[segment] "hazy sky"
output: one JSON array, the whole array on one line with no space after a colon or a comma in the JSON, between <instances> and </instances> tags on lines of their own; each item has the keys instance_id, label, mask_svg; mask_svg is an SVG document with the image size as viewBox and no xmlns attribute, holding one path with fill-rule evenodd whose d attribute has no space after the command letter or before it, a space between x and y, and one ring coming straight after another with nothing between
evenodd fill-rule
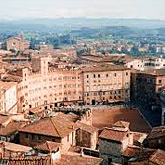
<instances>
[{"instance_id":1,"label":"hazy sky","mask_svg":"<svg viewBox=\"0 0 165 165\"><path fill-rule=\"evenodd\" d=\"M0 18L19 18L30 17L39 18L48 17L52 18L57 17L97 17L122 18L138 18L157 19L161 19L165 20L165 0L0 0Z\"/></svg>"}]
</instances>

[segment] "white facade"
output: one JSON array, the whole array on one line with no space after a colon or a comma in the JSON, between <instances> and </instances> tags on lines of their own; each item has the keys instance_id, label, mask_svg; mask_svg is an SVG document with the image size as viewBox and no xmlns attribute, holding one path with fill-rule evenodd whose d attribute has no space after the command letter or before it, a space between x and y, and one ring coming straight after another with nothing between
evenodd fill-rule
<instances>
[{"instance_id":1,"label":"white facade","mask_svg":"<svg viewBox=\"0 0 165 165\"><path fill-rule=\"evenodd\" d=\"M0 95L1 93L0 98L0 112L3 113L17 113L17 83L9 82L11 83L0 82Z\"/></svg>"},{"instance_id":2,"label":"white facade","mask_svg":"<svg viewBox=\"0 0 165 165\"><path fill-rule=\"evenodd\" d=\"M134 59L131 61L125 64L125 65L127 68L131 68L143 71L145 70L154 69L160 69L164 67L165 67L165 59L161 57L157 57L159 58L145 58L139 59L141 58L137 59Z\"/></svg>"}]
</instances>

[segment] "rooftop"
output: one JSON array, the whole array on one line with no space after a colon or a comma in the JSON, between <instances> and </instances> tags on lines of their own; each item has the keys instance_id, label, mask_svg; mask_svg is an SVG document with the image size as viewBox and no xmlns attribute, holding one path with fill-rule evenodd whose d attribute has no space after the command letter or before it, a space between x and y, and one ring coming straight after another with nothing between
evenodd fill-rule
<instances>
[{"instance_id":1,"label":"rooftop","mask_svg":"<svg viewBox=\"0 0 165 165\"><path fill-rule=\"evenodd\" d=\"M159 150L160 149L156 150L153 154L152 156L151 154L151 158L150 156L149 161L153 163L154 164L161 165L165 165L165 151Z\"/></svg>"},{"instance_id":2,"label":"rooftop","mask_svg":"<svg viewBox=\"0 0 165 165\"><path fill-rule=\"evenodd\" d=\"M117 142L122 143L122 142L128 134L128 131L123 131L115 130L111 128L104 128L100 135L99 134L99 138L108 140L112 141L116 141Z\"/></svg>"},{"instance_id":3,"label":"rooftop","mask_svg":"<svg viewBox=\"0 0 165 165\"><path fill-rule=\"evenodd\" d=\"M87 132L91 133L91 134L96 132L98 129L90 125L88 125L79 121L77 121L76 124L77 127Z\"/></svg>"},{"instance_id":4,"label":"rooftop","mask_svg":"<svg viewBox=\"0 0 165 165\"><path fill-rule=\"evenodd\" d=\"M38 144L33 148L39 150L46 151L50 152L55 151L60 147L61 147L61 143L54 142L48 141L44 141L46 142L43 142L39 144Z\"/></svg>"},{"instance_id":5,"label":"rooftop","mask_svg":"<svg viewBox=\"0 0 165 165\"><path fill-rule=\"evenodd\" d=\"M99 72L114 71L120 71L129 70L129 69L123 66L117 65L110 64L112 65L105 64L101 64L103 65L95 65L88 67L82 68L82 71L85 72Z\"/></svg>"},{"instance_id":6,"label":"rooftop","mask_svg":"<svg viewBox=\"0 0 165 165\"><path fill-rule=\"evenodd\" d=\"M165 76L165 68L160 68L162 69L156 69L152 70L154 69L150 70L142 71L137 71L137 73L142 74L147 74L157 76Z\"/></svg>"},{"instance_id":7,"label":"rooftop","mask_svg":"<svg viewBox=\"0 0 165 165\"><path fill-rule=\"evenodd\" d=\"M57 164L55 165L71 165L69 164L76 165L101 165L99 164L103 161L102 160L101 158L96 158L89 156L81 156L78 154L68 154L64 155L61 155L61 159L55 163Z\"/></svg>"},{"instance_id":8,"label":"rooftop","mask_svg":"<svg viewBox=\"0 0 165 165\"><path fill-rule=\"evenodd\" d=\"M25 128L20 129L20 132L25 132L37 134L51 136L62 138L66 136L72 132L74 129L75 131L74 124L74 123L65 118L58 114L55 115L57 116L45 118L30 124L29 125L24 127Z\"/></svg>"},{"instance_id":9,"label":"rooftop","mask_svg":"<svg viewBox=\"0 0 165 165\"><path fill-rule=\"evenodd\" d=\"M154 127L147 138L150 139L152 139L160 137L165 136L165 126L160 126L158 127Z\"/></svg>"},{"instance_id":10,"label":"rooftop","mask_svg":"<svg viewBox=\"0 0 165 165\"><path fill-rule=\"evenodd\" d=\"M4 127L5 126L1 126L0 129L0 135L3 136L10 136L16 132L21 128L26 125L26 123L21 121L11 121L8 125Z\"/></svg>"},{"instance_id":11,"label":"rooftop","mask_svg":"<svg viewBox=\"0 0 165 165\"><path fill-rule=\"evenodd\" d=\"M7 150L15 152L30 152L28 151L32 150L32 148L27 146L22 145L9 142L0 141L0 144L4 144L2 145L6 148L4 149Z\"/></svg>"},{"instance_id":12,"label":"rooftop","mask_svg":"<svg viewBox=\"0 0 165 165\"><path fill-rule=\"evenodd\" d=\"M16 83L14 82L0 82L0 86L2 90L7 90L14 86L16 86Z\"/></svg>"},{"instance_id":13,"label":"rooftop","mask_svg":"<svg viewBox=\"0 0 165 165\"><path fill-rule=\"evenodd\" d=\"M113 124L113 127L128 128L129 128L130 124L129 122L123 121L117 121L117 122Z\"/></svg>"}]
</instances>

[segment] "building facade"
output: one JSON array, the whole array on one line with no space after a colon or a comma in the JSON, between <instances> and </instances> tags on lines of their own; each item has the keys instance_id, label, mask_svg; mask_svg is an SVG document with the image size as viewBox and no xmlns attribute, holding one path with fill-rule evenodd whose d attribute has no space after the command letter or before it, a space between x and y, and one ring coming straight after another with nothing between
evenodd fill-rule
<instances>
[{"instance_id":1,"label":"building facade","mask_svg":"<svg viewBox=\"0 0 165 165\"><path fill-rule=\"evenodd\" d=\"M129 68L132 68L138 70L143 71L147 70L160 69L164 67L165 67L165 59L162 57L153 57L147 58L148 57L144 58L137 58L133 59L128 62L126 62L125 66Z\"/></svg>"},{"instance_id":2,"label":"building facade","mask_svg":"<svg viewBox=\"0 0 165 165\"><path fill-rule=\"evenodd\" d=\"M30 43L29 42L24 40L23 35L24 34L21 34L17 37L12 37L7 39L6 42L6 46L7 50L23 51L26 49L28 49L30 47Z\"/></svg>"},{"instance_id":3,"label":"building facade","mask_svg":"<svg viewBox=\"0 0 165 165\"><path fill-rule=\"evenodd\" d=\"M133 102L143 104L145 103L149 105L152 105L156 103L159 104L160 102L159 97L159 93L164 89L165 85L165 74L164 69L159 69L157 70L153 70L142 72L136 72L132 73L131 78L131 98Z\"/></svg>"},{"instance_id":4,"label":"building facade","mask_svg":"<svg viewBox=\"0 0 165 165\"><path fill-rule=\"evenodd\" d=\"M82 102L82 86L81 75L79 70L70 69L70 70L49 68L48 64L49 60L48 58L37 58L32 61L33 72L26 68L22 70L22 80L19 84L18 90L19 100L19 106L24 110L31 108L37 107L41 105L54 104L56 106L61 103L72 104L73 102L73 104L77 102Z\"/></svg>"},{"instance_id":5,"label":"building facade","mask_svg":"<svg viewBox=\"0 0 165 165\"><path fill-rule=\"evenodd\" d=\"M100 102L122 102L129 101L130 95L130 70L126 68L112 65L113 66L95 66L90 68L84 69L82 74L83 76L83 94L84 102L87 104L92 104L94 105Z\"/></svg>"},{"instance_id":6,"label":"building facade","mask_svg":"<svg viewBox=\"0 0 165 165\"><path fill-rule=\"evenodd\" d=\"M18 81L18 102L19 112L23 112L29 109L37 107L44 105L49 105L58 106L62 104L71 105L93 104L94 105L99 103L126 102L130 101L130 69L121 66L111 65L95 65L91 67L86 67L84 68L81 66L68 65L61 67L61 65L56 65L52 66L50 57L36 57L32 59L32 68L25 68L18 70L11 71L8 75L11 81ZM10 81L7 76L4 80L5 81L7 80Z\"/></svg>"},{"instance_id":7,"label":"building facade","mask_svg":"<svg viewBox=\"0 0 165 165\"><path fill-rule=\"evenodd\" d=\"M17 96L18 98L17 93L17 83L11 82L6 83L4 82L0 82L0 112L3 113L17 113L17 100L18 102Z\"/></svg>"}]
</instances>

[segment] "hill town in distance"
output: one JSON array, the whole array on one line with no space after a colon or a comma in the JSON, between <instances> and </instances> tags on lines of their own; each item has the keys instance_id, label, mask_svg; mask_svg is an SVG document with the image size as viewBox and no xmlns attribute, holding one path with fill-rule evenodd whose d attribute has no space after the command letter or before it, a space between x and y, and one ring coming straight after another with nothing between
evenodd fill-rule
<instances>
[{"instance_id":1,"label":"hill town in distance","mask_svg":"<svg viewBox=\"0 0 165 165\"><path fill-rule=\"evenodd\" d=\"M160 20L134 19L82 18L33 19L10 20L1 20L0 23L0 165L165 165L165 27L165 20Z\"/></svg>"}]
</instances>

